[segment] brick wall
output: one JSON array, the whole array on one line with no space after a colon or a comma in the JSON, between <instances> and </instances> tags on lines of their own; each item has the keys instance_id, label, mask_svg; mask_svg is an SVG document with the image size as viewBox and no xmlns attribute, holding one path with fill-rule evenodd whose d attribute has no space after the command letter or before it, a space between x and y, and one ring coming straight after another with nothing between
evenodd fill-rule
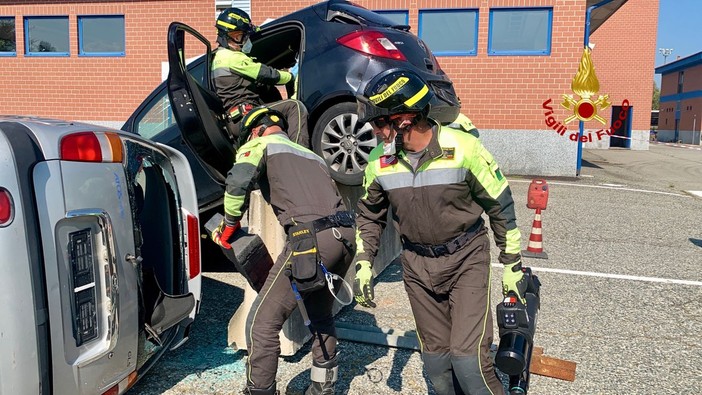
<instances>
[{"instance_id":1,"label":"brick wall","mask_svg":"<svg viewBox=\"0 0 702 395\"><path fill-rule=\"evenodd\" d=\"M695 98L681 101L680 130L693 130L694 125L694 130L699 131L702 129L702 111L699 110L702 108L702 98Z\"/></svg>"},{"instance_id":2,"label":"brick wall","mask_svg":"<svg viewBox=\"0 0 702 395\"><path fill-rule=\"evenodd\" d=\"M479 9L477 56L438 57L442 67L452 79L463 104L463 110L481 129L546 129L541 103L551 97L556 118L562 120L570 113L559 106L561 94L572 94L570 84L577 70L582 53L585 16L585 0L465 0L458 2L454 0L357 0L358 4L370 9L396 9L409 11L409 23L414 33L418 31L418 10L430 8L475 8ZM597 43L593 58L602 94L609 94L613 104L619 104L626 97L635 105L633 129L649 129L658 8L658 0L629 1L591 36L591 41ZM553 7L552 47L550 56L487 56L490 7L531 7L535 6ZM314 1L293 1L282 4L252 0L252 18L259 23L268 17L275 17L314 3ZM600 128L596 122L588 122L585 127ZM606 109L602 115L609 120L611 111ZM568 125L571 130L577 128L577 121Z\"/></svg>"},{"instance_id":3,"label":"brick wall","mask_svg":"<svg viewBox=\"0 0 702 395\"><path fill-rule=\"evenodd\" d=\"M168 25L175 20L188 24L212 40L215 38L214 23L214 0L114 1L93 2L85 1L53 1L49 4L37 5L36 1L0 1L0 16L15 16L17 43L17 57L0 57L0 114L28 114L68 119L118 121L124 121L142 101L161 81L161 62L167 60L166 43ZM110 14L125 15L126 57L78 57L77 15L105 15ZM25 57L23 16L47 16L51 15L69 16L69 31L70 57Z\"/></svg>"},{"instance_id":4,"label":"brick wall","mask_svg":"<svg viewBox=\"0 0 702 395\"><path fill-rule=\"evenodd\" d=\"M542 104L548 97L558 101L561 94L570 92L570 84L582 51L585 2L581 0L478 0L464 0L459 2L454 0L359 0L355 2L369 9L396 10L409 10L409 23L414 34L418 32L418 10L430 8L479 8L477 56L438 57L440 65L452 80L461 99L464 113L468 115L480 129L545 129ZM553 30L551 56L487 56L489 13L490 7L511 7L546 6L553 7ZM275 5L268 1L252 0L252 18L259 23L267 17L275 17L317 2L314 1L293 1ZM556 113L565 118L566 110L556 109Z\"/></svg>"},{"instance_id":5,"label":"brick wall","mask_svg":"<svg viewBox=\"0 0 702 395\"><path fill-rule=\"evenodd\" d=\"M680 121L679 130L693 130L693 125L695 130L700 130L702 122L702 98L699 97L680 101ZM683 92L702 91L702 65L697 65L684 70ZM675 115L676 101L668 101L660 103L660 109L659 130L675 130ZM677 95L678 79L679 72L674 72L662 76L661 97L669 95ZM694 116L696 114L696 121Z\"/></svg>"},{"instance_id":6,"label":"brick wall","mask_svg":"<svg viewBox=\"0 0 702 395\"><path fill-rule=\"evenodd\" d=\"M697 91L702 90L702 65L696 65L685 70L684 76L683 89L684 92ZM677 88L677 75L676 77L675 84Z\"/></svg>"},{"instance_id":7,"label":"brick wall","mask_svg":"<svg viewBox=\"0 0 702 395\"><path fill-rule=\"evenodd\" d=\"M678 79L678 72L662 75L661 82L661 97L669 95L676 94L677 93Z\"/></svg>"},{"instance_id":8,"label":"brick wall","mask_svg":"<svg viewBox=\"0 0 702 395\"><path fill-rule=\"evenodd\" d=\"M48 5L37 5L37 1L0 1L0 16L16 15L18 50L17 57L0 59L3 71L0 75L0 113L33 114L73 119L124 120L161 80L161 62L166 60L166 30L169 23L176 20L189 24L214 42L214 0L92 1L55 1ZM556 117L563 120L569 113L558 105L562 93L572 93L570 86L581 56L585 8L585 0L357 0L368 9L394 9L409 10L409 22L415 35L418 30L418 8L479 8L477 56L439 57L440 64L454 82L465 111L481 129L546 129L541 103L552 98ZM626 97L634 104L634 129L648 129L653 75L658 0L639 0L628 2L592 36L592 41L597 44L593 57L602 92L609 95L615 105ZM487 47L490 7L524 7L545 6L553 7L552 47L550 56L487 56ZM77 18L78 14L121 14L125 16L127 36L126 46L127 56L116 58L82 58L77 56ZM24 15L67 15L69 19L71 54L68 58L24 58L22 19ZM269 17L274 18L316 3L316 0L279 2L252 0L252 15L254 22L259 24ZM568 127L577 127L576 121Z\"/></svg>"},{"instance_id":9,"label":"brick wall","mask_svg":"<svg viewBox=\"0 0 702 395\"><path fill-rule=\"evenodd\" d=\"M628 99L633 108L633 130L649 130L654 76L659 0L637 0L627 2L591 36L590 41L595 44L592 57L600 84L600 94L608 94L613 105L621 105L622 100ZM595 122L588 122L585 127L600 128ZM611 111L606 111L607 116L611 115Z\"/></svg>"}]
</instances>

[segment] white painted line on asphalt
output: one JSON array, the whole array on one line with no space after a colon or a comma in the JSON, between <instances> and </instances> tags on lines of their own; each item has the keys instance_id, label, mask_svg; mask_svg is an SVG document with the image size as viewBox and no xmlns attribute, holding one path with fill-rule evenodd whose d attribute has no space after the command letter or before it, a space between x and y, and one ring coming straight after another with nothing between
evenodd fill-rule
<instances>
[{"instance_id":1,"label":"white painted line on asphalt","mask_svg":"<svg viewBox=\"0 0 702 395\"><path fill-rule=\"evenodd\" d=\"M701 197L702 197L702 191L685 191L696 196Z\"/></svg>"},{"instance_id":2,"label":"white painted line on asphalt","mask_svg":"<svg viewBox=\"0 0 702 395\"><path fill-rule=\"evenodd\" d=\"M600 185L588 185L571 183L563 182L559 182L549 181L548 184L581 187L591 188L608 189L624 191L640 192L645 193L659 194L673 196L684 197L689 198L692 196L680 194L667 192L637 189L631 188L612 187ZM532 183L528 180L509 180L510 183L515 183L519 182L524 183Z\"/></svg>"},{"instance_id":3,"label":"white painted line on asphalt","mask_svg":"<svg viewBox=\"0 0 702 395\"><path fill-rule=\"evenodd\" d=\"M604 183L600 185L604 186L615 187L617 188L624 187L627 185L620 184L616 184Z\"/></svg>"},{"instance_id":4,"label":"white painted line on asphalt","mask_svg":"<svg viewBox=\"0 0 702 395\"><path fill-rule=\"evenodd\" d=\"M702 288L702 281L683 280L662 278L625 275L605 273L581 271L563 269L547 268L529 266L534 272L549 272L563 274L581 275L582 276L599 277L637 281L684 285L701 286ZM503 264L496 264L494 263L490 266L502 268Z\"/></svg>"},{"instance_id":5,"label":"white painted line on asphalt","mask_svg":"<svg viewBox=\"0 0 702 395\"><path fill-rule=\"evenodd\" d=\"M594 178L594 175L587 175L581 174L580 177L587 178Z\"/></svg>"}]
</instances>

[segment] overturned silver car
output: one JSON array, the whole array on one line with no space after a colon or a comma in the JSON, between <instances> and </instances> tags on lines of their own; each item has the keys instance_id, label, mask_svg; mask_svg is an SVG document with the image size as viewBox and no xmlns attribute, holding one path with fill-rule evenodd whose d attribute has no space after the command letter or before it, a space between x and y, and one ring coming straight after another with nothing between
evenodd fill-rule
<instances>
[{"instance_id":1,"label":"overturned silver car","mask_svg":"<svg viewBox=\"0 0 702 395\"><path fill-rule=\"evenodd\" d=\"M186 340L199 307L201 294L201 269L198 206L190 167L185 157L174 149L123 132L92 125L26 117L0 116L0 272L0 356L0 394L117 394L125 392L166 350L178 347Z\"/></svg>"}]
</instances>

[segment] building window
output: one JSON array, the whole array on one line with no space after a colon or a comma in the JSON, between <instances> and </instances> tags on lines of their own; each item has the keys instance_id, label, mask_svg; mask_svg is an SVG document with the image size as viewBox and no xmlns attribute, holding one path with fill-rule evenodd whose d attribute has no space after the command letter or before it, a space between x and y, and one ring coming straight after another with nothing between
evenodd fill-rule
<instances>
[{"instance_id":1,"label":"building window","mask_svg":"<svg viewBox=\"0 0 702 395\"><path fill-rule=\"evenodd\" d=\"M684 73L684 71L680 71L678 75L678 82L677 93L679 94L683 92Z\"/></svg>"},{"instance_id":2,"label":"building window","mask_svg":"<svg viewBox=\"0 0 702 395\"><path fill-rule=\"evenodd\" d=\"M215 0L215 18L224 10L231 7L238 8L244 11L248 14L253 18L254 17L251 12L251 0Z\"/></svg>"},{"instance_id":3,"label":"building window","mask_svg":"<svg viewBox=\"0 0 702 395\"><path fill-rule=\"evenodd\" d=\"M549 55L551 50L552 14L552 8L525 8L517 9L512 8L508 9L490 9L488 44L488 55Z\"/></svg>"},{"instance_id":4,"label":"building window","mask_svg":"<svg viewBox=\"0 0 702 395\"><path fill-rule=\"evenodd\" d=\"M0 17L0 56L16 56L16 44L15 21L15 17Z\"/></svg>"},{"instance_id":5,"label":"building window","mask_svg":"<svg viewBox=\"0 0 702 395\"><path fill-rule=\"evenodd\" d=\"M409 12L401 10L374 10L373 12L377 13L387 18L392 21L394 25L409 25Z\"/></svg>"},{"instance_id":6,"label":"building window","mask_svg":"<svg viewBox=\"0 0 702 395\"><path fill-rule=\"evenodd\" d=\"M431 49L434 55L441 56L455 56L476 55L477 42L478 14L477 10L458 9L452 10L445 10L419 10L419 24L418 35Z\"/></svg>"},{"instance_id":7,"label":"building window","mask_svg":"<svg viewBox=\"0 0 702 395\"><path fill-rule=\"evenodd\" d=\"M125 23L124 16L78 16L78 30L79 52L80 56L125 56Z\"/></svg>"},{"instance_id":8,"label":"building window","mask_svg":"<svg viewBox=\"0 0 702 395\"><path fill-rule=\"evenodd\" d=\"M67 16L54 16L48 17L43 16L39 17L24 17L25 39L25 51L28 56L69 56L69 20Z\"/></svg>"}]
</instances>

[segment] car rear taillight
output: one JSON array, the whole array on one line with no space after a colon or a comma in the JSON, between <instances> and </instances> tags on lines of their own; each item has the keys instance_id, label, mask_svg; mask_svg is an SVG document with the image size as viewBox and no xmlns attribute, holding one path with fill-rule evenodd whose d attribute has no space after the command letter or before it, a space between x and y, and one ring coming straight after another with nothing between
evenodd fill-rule
<instances>
[{"instance_id":1,"label":"car rear taillight","mask_svg":"<svg viewBox=\"0 0 702 395\"><path fill-rule=\"evenodd\" d=\"M376 31L357 31L341 37L337 40L338 43L347 47L366 54L376 56L398 60L406 61L405 57L399 49L384 35L380 32Z\"/></svg>"},{"instance_id":2,"label":"car rear taillight","mask_svg":"<svg viewBox=\"0 0 702 395\"><path fill-rule=\"evenodd\" d=\"M60 150L61 160L71 161L92 162L122 162L123 156L123 151L121 139L116 133L77 132L63 137L60 143Z\"/></svg>"},{"instance_id":3,"label":"car rear taillight","mask_svg":"<svg viewBox=\"0 0 702 395\"><path fill-rule=\"evenodd\" d=\"M189 213L186 214L187 221L187 229L188 233L187 237L188 241L189 278L192 279L199 275L201 270L200 245L199 222L197 217Z\"/></svg>"},{"instance_id":4,"label":"car rear taillight","mask_svg":"<svg viewBox=\"0 0 702 395\"><path fill-rule=\"evenodd\" d=\"M12 197L10 194L10 192L5 189L0 187L0 227L9 225L12 220L14 210Z\"/></svg>"},{"instance_id":5,"label":"car rear taillight","mask_svg":"<svg viewBox=\"0 0 702 395\"><path fill-rule=\"evenodd\" d=\"M12 217L14 210L14 205L12 202L12 196L8 190L4 188L0 188L0 226L5 226L9 225L12 221Z\"/></svg>"}]
</instances>

